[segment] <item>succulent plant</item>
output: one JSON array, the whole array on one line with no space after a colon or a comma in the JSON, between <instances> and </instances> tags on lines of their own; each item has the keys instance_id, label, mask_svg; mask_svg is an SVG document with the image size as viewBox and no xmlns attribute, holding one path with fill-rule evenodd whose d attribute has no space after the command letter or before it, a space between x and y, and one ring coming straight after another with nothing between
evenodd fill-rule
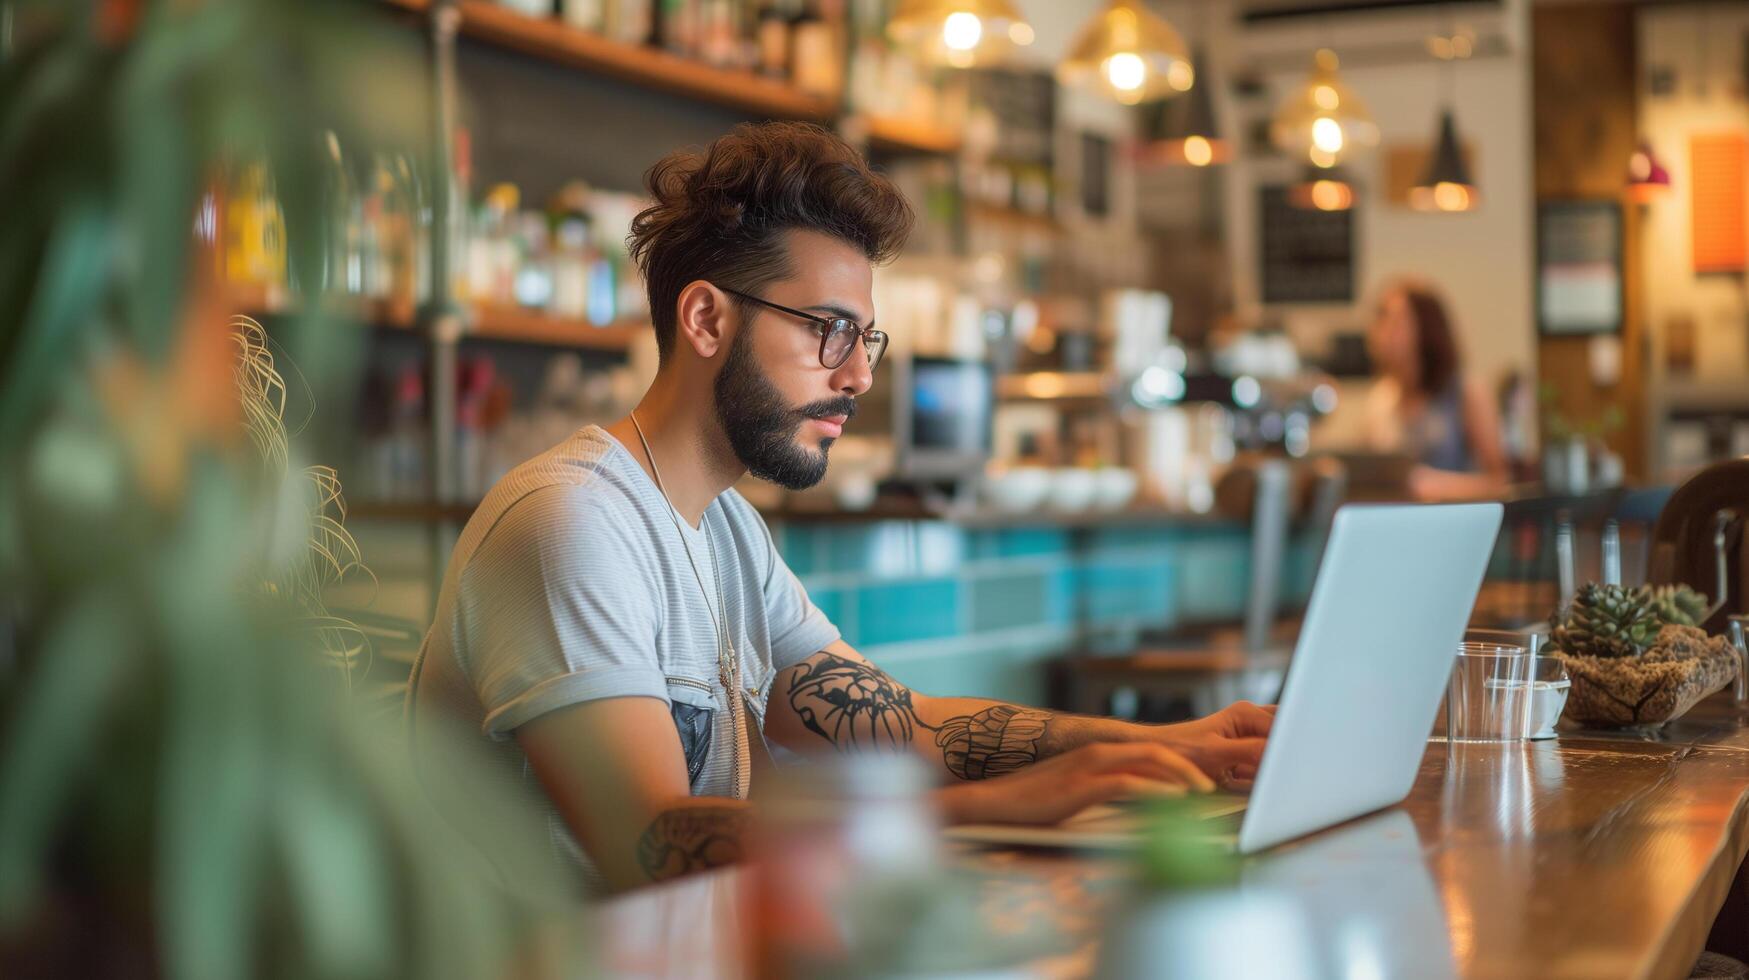
<instances>
[{"instance_id":1,"label":"succulent plant","mask_svg":"<svg viewBox=\"0 0 1749 980\"><path fill-rule=\"evenodd\" d=\"M1660 585L1648 589L1653 610L1666 625L1697 626L1706 615L1708 598L1685 585Z\"/></svg>"},{"instance_id":2,"label":"succulent plant","mask_svg":"<svg viewBox=\"0 0 1749 980\"><path fill-rule=\"evenodd\" d=\"M1626 588L1622 586L1590 583L1579 590L1564 619L1559 620L1552 634L1553 644L1564 652L1602 657L1623 657L1639 655L1651 646L1664 623L1657 614L1649 590Z\"/></svg>"}]
</instances>

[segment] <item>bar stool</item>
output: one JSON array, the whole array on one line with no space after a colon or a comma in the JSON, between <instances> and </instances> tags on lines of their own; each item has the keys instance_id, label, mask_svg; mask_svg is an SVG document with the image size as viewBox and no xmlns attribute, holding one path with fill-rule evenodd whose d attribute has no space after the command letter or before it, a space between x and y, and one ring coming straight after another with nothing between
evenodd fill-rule
<instances>
[{"instance_id":1,"label":"bar stool","mask_svg":"<svg viewBox=\"0 0 1749 980\"><path fill-rule=\"evenodd\" d=\"M1648 581L1659 584L1688 584L1714 601L1702 626L1715 633L1724 630L1729 615L1749 612L1749 541L1744 529L1749 523L1749 456L1714 464L1689 479L1672 494L1659 515L1652 536Z\"/></svg>"}]
</instances>

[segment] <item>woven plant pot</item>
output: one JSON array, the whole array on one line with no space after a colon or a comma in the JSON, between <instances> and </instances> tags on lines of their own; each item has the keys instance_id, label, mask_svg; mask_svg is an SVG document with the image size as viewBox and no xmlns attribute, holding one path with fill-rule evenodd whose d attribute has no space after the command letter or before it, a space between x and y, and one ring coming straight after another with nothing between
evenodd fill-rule
<instances>
[{"instance_id":1,"label":"woven plant pot","mask_svg":"<svg viewBox=\"0 0 1749 980\"><path fill-rule=\"evenodd\" d=\"M1730 684L1737 674L1737 655L1728 639L1709 636L1697 627L1665 626L1645 655L1616 658L1606 658L1557 652L1572 682L1564 716L1590 727L1613 728L1636 726L1659 726L1685 713L1698 701Z\"/></svg>"}]
</instances>

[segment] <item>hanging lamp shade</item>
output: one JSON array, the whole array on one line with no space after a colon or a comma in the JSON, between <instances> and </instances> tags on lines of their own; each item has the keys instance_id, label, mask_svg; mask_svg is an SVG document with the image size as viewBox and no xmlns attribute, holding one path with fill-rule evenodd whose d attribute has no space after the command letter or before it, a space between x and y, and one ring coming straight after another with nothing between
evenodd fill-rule
<instances>
[{"instance_id":1,"label":"hanging lamp shade","mask_svg":"<svg viewBox=\"0 0 1749 980\"><path fill-rule=\"evenodd\" d=\"M967 68L998 63L1018 45L1031 44L1034 35L1032 29L1010 0L901 0L887 25L887 33L892 40L911 51L928 64Z\"/></svg>"},{"instance_id":2,"label":"hanging lamp shade","mask_svg":"<svg viewBox=\"0 0 1749 980\"><path fill-rule=\"evenodd\" d=\"M1300 182L1289 188L1288 201L1297 208L1330 212L1352 209L1356 197L1354 188L1341 168L1324 168L1308 165Z\"/></svg>"},{"instance_id":3,"label":"hanging lamp shade","mask_svg":"<svg viewBox=\"0 0 1749 980\"><path fill-rule=\"evenodd\" d=\"M1278 108L1271 125L1271 138L1279 148L1318 167L1332 167L1358 149L1373 147L1378 142L1379 130L1366 106L1338 77L1338 57L1330 49L1320 49L1315 55L1313 69L1300 89Z\"/></svg>"},{"instance_id":4,"label":"hanging lamp shade","mask_svg":"<svg viewBox=\"0 0 1749 980\"><path fill-rule=\"evenodd\" d=\"M1449 107L1442 111L1437 140L1427 171L1411 191L1411 203L1416 209L1430 211L1457 212L1472 210L1479 202L1479 196L1457 137L1454 115Z\"/></svg>"},{"instance_id":5,"label":"hanging lamp shade","mask_svg":"<svg viewBox=\"0 0 1749 980\"><path fill-rule=\"evenodd\" d=\"M1630 197L1639 202L1647 202L1669 191L1671 186L1670 174L1656 156L1648 142L1642 140L1637 149L1629 158L1627 189Z\"/></svg>"},{"instance_id":6,"label":"hanging lamp shade","mask_svg":"<svg viewBox=\"0 0 1749 980\"><path fill-rule=\"evenodd\" d=\"M1128 106L1170 97L1191 90L1196 76L1185 41L1171 24L1143 8L1137 0L1111 0L1107 7L1084 26L1057 70L1057 78L1065 85L1095 91Z\"/></svg>"},{"instance_id":7,"label":"hanging lamp shade","mask_svg":"<svg viewBox=\"0 0 1749 980\"><path fill-rule=\"evenodd\" d=\"M1192 63L1196 82L1184 98L1153 103L1143 109L1145 142L1142 148L1142 162L1175 165L1205 166L1230 160L1230 146L1220 135L1212 101L1213 75L1201 48L1193 52Z\"/></svg>"}]
</instances>

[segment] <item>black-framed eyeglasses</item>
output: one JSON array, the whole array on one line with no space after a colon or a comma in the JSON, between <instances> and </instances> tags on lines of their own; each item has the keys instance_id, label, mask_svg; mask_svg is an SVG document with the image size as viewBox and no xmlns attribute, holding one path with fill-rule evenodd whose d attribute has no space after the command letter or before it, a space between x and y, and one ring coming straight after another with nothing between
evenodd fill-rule
<instances>
[{"instance_id":1,"label":"black-framed eyeglasses","mask_svg":"<svg viewBox=\"0 0 1749 980\"><path fill-rule=\"evenodd\" d=\"M820 336L819 361L827 370L834 370L842 366L848 359L855 346L856 339L860 336L866 349L869 369L873 373L888 344L888 335L882 331L862 327L853 319L845 317L824 317L780 305L734 289L720 287L724 291L740 298L814 323Z\"/></svg>"}]
</instances>

